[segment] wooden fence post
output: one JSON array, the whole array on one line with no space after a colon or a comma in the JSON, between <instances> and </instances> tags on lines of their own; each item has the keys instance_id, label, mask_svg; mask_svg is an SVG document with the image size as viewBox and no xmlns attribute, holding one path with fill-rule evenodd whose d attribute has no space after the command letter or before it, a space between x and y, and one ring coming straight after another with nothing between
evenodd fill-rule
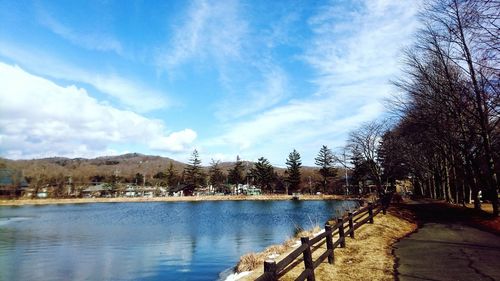
<instances>
[{"instance_id":1,"label":"wooden fence post","mask_svg":"<svg viewBox=\"0 0 500 281\"><path fill-rule=\"evenodd\" d=\"M264 273L265 277L264 280L269 281L274 281L278 280L277 276L276 267L276 261L272 260L266 260L264 263Z\"/></svg>"},{"instance_id":2,"label":"wooden fence post","mask_svg":"<svg viewBox=\"0 0 500 281\"><path fill-rule=\"evenodd\" d=\"M343 220L344 219L340 218L336 220L339 224L339 235L341 240L340 247L343 248L346 246L345 240L345 236Z\"/></svg>"},{"instance_id":3,"label":"wooden fence post","mask_svg":"<svg viewBox=\"0 0 500 281\"><path fill-rule=\"evenodd\" d=\"M369 223L373 224L374 223L373 216L373 203L368 203L368 209L369 219Z\"/></svg>"},{"instance_id":4,"label":"wooden fence post","mask_svg":"<svg viewBox=\"0 0 500 281\"><path fill-rule=\"evenodd\" d=\"M303 253L303 257L305 266L305 270L310 272L309 273L307 279L309 281L315 281L314 266L313 260L312 258L312 254L309 242L309 238L307 237L301 237L301 242L302 244L306 244L307 246Z\"/></svg>"},{"instance_id":5,"label":"wooden fence post","mask_svg":"<svg viewBox=\"0 0 500 281\"><path fill-rule=\"evenodd\" d=\"M353 217L353 213L351 212L349 212L348 215L349 219L349 223L350 237L354 239L355 238L354 231Z\"/></svg>"},{"instance_id":6,"label":"wooden fence post","mask_svg":"<svg viewBox=\"0 0 500 281\"><path fill-rule=\"evenodd\" d=\"M327 249L328 251L329 249L330 253L328 256L328 262L329 264L333 264L334 262L334 251L332 237L333 232L332 230L332 226L328 225L330 224L325 224L325 232L327 233L326 237L326 241Z\"/></svg>"}]
</instances>

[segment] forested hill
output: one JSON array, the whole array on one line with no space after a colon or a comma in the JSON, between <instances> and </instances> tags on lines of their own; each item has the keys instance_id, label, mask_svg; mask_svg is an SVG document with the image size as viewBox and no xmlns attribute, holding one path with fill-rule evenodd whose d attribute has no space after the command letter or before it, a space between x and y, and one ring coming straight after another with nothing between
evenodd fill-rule
<instances>
[{"instance_id":1,"label":"forested hill","mask_svg":"<svg viewBox=\"0 0 500 281\"><path fill-rule=\"evenodd\" d=\"M81 158L73 158L56 157L28 160L12 160L0 158L0 167L8 168L22 171L24 175L31 182L41 182L53 184L58 184L63 182L67 182L70 176L74 183L88 183L92 181L97 182L103 181L108 182L121 181L134 182L138 174L144 175L148 182L155 182L154 178L163 177L173 168L176 177L180 177L187 164L166 157L146 155L135 153L113 156L105 156L91 159ZM302 178L306 181L310 179L317 180L318 175L316 169L312 167L302 167ZM217 165L225 176L229 170L235 167L236 162L222 162ZM242 173L246 174L255 164L249 161L241 161ZM205 174L209 174L211 162L202 163ZM282 176L286 170L282 168L274 167L274 171Z\"/></svg>"},{"instance_id":2,"label":"forested hill","mask_svg":"<svg viewBox=\"0 0 500 281\"><path fill-rule=\"evenodd\" d=\"M74 158L56 157L27 160L13 160L0 158L0 167L8 168L22 171L28 179L43 178L50 181L59 181L71 176L74 182L79 182L83 183L93 179L97 179L97 181L109 181L112 176L130 180L135 177L137 173L145 175L147 179L154 177L157 173L161 172L165 173L169 167L171 162L176 174L181 175L187 164L166 157L147 155L136 153L130 153L116 156L106 156L89 159L85 158ZM234 167L235 162L223 162L219 164L220 169L225 173ZM302 167L303 176L314 176L316 168L308 167ZM242 161L245 173L253 167L254 163L249 161ZM207 161L202 163L204 172L208 172L211 163ZM279 174L283 174L286 169L274 167L274 170Z\"/></svg>"},{"instance_id":3,"label":"forested hill","mask_svg":"<svg viewBox=\"0 0 500 281\"><path fill-rule=\"evenodd\" d=\"M56 157L28 160L12 160L1 158L0 165L5 167L23 171L24 175L29 178L32 177L40 177L55 178L71 176L76 181L80 181L84 182L95 176L108 177L114 175L119 177L128 178L133 177L135 174L140 173L150 177L161 171L166 171L171 162L176 171L181 172L187 164L165 157L145 155L137 153L131 153L116 156L104 156L91 159L81 158L75 158L73 159L61 157Z\"/></svg>"}]
</instances>

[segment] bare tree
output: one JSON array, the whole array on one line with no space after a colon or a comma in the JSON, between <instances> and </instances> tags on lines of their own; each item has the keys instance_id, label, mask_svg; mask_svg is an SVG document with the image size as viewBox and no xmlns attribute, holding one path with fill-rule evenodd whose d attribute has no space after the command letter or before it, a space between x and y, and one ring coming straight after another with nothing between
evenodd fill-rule
<instances>
[{"instance_id":1,"label":"bare tree","mask_svg":"<svg viewBox=\"0 0 500 281\"><path fill-rule=\"evenodd\" d=\"M498 11L499 5L498 1L478 0L436 0L428 2L422 15L425 19L426 29L422 34L423 39L423 46L432 46L428 50L433 51L436 55L444 57L459 68L473 95L475 117L478 122L478 133L481 138L482 151L487 167L485 177L488 193L492 200L494 213L498 215L498 182L495 170L494 153L492 149L492 130L498 123L498 97L499 93L498 82L500 74L498 50L500 45L500 17ZM434 40L436 44L429 44L429 40ZM496 115L496 120L492 121Z\"/></svg>"},{"instance_id":2,"label":"bare tree","mask_svg":"<svg viewBox=\"0 0 500 281\"><path fill-rule=\"evenodd\" d=\"M361 156L363 160L366 164L376 184L379 191L381 191L382 183L382 169L378 157L378 150L381 139L386 130L385 122L372 121L364 124L358 129L351 132L348 141L348 146L352 154Z\"/></svg>"}]
</instances>

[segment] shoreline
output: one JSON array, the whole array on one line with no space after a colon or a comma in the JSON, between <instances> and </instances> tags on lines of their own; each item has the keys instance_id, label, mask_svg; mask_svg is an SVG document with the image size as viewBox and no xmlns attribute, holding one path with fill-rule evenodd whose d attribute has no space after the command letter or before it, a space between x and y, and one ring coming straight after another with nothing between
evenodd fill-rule
<instances>
[{"instance_id":1,"label":"shoreline","mask_svg":"<svg viewBox=\"0 0 500 281\"><path fill-rule=\"evenodd\" d=\"M362 225L356 232L356 240L347 236L346 248L335 248L335 263L331 265L324 261L315 269L316 280L329 280L333 276L340 280L352 281L369 279L378 280L392 280L394 276L397 262L393 253L393 245L400 240L414 232L418 229L417 223L410 218L407 213L402 212L392 205L385 215L381 213L374 218L374 223ZM232 279L226 279L226 281L232 281L236 280L240 281L263 280L263 261L259 261L258 266L254 269L241 272L236 271ZM290 268L280 279L285 281L294 280L299 276L303 269L303 262L301 261ZM300 242L295 236L296 243L288 248L282 253L275 256L267 256L267 259L279 261L295 249L300 246ZM260 253L246 253L251 255L268 254L265 250L280 247L280 245L271 245ZM312 237L316 237L322 230L318 232L312 231L307 236ZM313 259L317 258L321 252L312 252ZM357 270L353 272L352 268L353 264L357 264ZM326 250L326 244L321 244L319 248ZM240 263L244 256L240 257Z\"/></svg>"},{"instance_id":2,"label":"shoreline","mask_svg":"<svg viewBox=\"0 0 500 281\"><path fill-rule=\"evenodd\" d=\"M156 197L148 198L140 197L130 198L126 197L106 198L59 198L37 199L4 199L0 200L0 206L13 206L36 205L72 204L106 203L121 203L144 202L190 202L213 201L279 201L292 200L292 195L255 195L251 196L241 195L236 195L222 196L215 195L211 196L194 196L172 197ZM356 200L356 198L351 198L340 195L301 195L300 200L308 201L317 200Z\"/></svg>"}]
</instances>

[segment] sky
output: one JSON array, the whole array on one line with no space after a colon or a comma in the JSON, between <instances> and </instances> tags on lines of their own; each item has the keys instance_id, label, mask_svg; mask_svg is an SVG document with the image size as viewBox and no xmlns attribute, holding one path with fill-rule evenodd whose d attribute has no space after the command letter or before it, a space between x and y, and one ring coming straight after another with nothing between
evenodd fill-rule
<instances>
[{"instance_id":1,"label":"sky","mask_svg":"<svg viewBox=\"0 0 500 281\"><path fill-rule=\"evenodd\" d=\"M213 160L234 161L238 154L243 160L256 161L261 155L277 166L283 166L289 153L295 148L300 154L304 165L314 165L314 158L323 144L335 150L344 145L349 133L365 122L384 117L387 113L386 101L396 90L390 83L402 69L402 49L411 43L417 28L418 1L411 0L293 1L244 0L98 1L20 1L0 0L0 157L12 159L27 159L60 156L89 158L135 152L168 157L185 162L197 148L203 165L208 165Z\"/></svg>"}]
</instances>

